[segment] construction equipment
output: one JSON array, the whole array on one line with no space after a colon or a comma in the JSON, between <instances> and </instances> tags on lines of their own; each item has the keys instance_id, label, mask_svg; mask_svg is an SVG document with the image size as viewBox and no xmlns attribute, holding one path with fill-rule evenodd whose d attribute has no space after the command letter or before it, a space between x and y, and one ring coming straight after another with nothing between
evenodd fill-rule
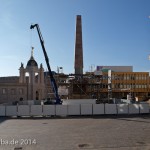
<instances>
[{"instance_id":1,"label":"construction equipment","mask_svg":"<svg viewBox=\"0 0 150 150\"><path fill-rule=\"evenodd\" d=\"M35 25L31 25L30 28L30 29L34 29L34 27L36 27L39 37L40 41L43 51L44 55L48 70L50 78L50 81L52 86L56 101L55 100L55 104L62 104L62 102L58 94L58 88L54 77L53 76L50 66L49 61L49 59L44 45L44 41L42 35L38 24L33 24Z\"/></svg>"}]
</instances>

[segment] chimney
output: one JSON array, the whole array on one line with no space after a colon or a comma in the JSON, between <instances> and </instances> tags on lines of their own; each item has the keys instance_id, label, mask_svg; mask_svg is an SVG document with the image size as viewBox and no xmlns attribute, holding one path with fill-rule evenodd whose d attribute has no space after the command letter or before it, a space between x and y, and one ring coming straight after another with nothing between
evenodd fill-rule
<instances>
[{"instance_id":1,"label":"chimney","mask_svg":"<svg viewBox=\"0 0 150 150\"><path fill-rule=\"evenodd\" d=\"M75 63L74 61L75 74L83 74L83 53L82 38L82 28L81 15L77 15L76 18L76 31L75 46Z\"/></svg>"}]
</instances>

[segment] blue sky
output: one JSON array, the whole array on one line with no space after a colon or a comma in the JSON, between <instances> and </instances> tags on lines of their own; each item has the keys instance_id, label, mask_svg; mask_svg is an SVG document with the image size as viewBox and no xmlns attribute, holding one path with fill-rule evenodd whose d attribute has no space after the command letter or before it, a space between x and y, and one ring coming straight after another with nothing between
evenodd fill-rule
<instances>
[{"instance_id":1,"label":"blue sky","mask_svg":"<svg viewBox=\"0 0 150 150\"><path fill-rule=\"evenodd\" d=\"M35 47L34 57L38 64L42 63L46 71L46 66L39 39L36 30L30 31L30 25L38 22L45 42L45 45L49 58L52 70L56 71L57 66L63 67L64 73L74 73L74 61L75 27L76 15L82 15L83 46L84 56L84 72L89 71L91 64L92 66L103 65L118 65L133 66L135 72L141 72L150 71L150 62L147 57L150 53L150 1L148 0L1 0L0 3L0 70L0 76L12 76L19 75L19 68L22 61L25 67L31 55L31 46Z\"/></svg>"}]
</instances>

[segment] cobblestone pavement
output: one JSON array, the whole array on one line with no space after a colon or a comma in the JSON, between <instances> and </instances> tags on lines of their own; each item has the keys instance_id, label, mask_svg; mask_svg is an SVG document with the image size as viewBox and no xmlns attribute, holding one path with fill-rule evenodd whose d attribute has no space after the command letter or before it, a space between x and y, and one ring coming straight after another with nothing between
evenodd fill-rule
<instances>
[{"instance_id":1,"label":"cobblestone pavement","mask_svg":"<svg viewBox=\"0 0 150 150\"><path fill-rule=\"evenodd\" d=\"M129 150L150 150L150 115L144 115L140 116L124 116L120 117L116 116L109 116L87 117L79 117L57 118L0 118L0 150L83 150Z\"/></svg>"}]
</instances>

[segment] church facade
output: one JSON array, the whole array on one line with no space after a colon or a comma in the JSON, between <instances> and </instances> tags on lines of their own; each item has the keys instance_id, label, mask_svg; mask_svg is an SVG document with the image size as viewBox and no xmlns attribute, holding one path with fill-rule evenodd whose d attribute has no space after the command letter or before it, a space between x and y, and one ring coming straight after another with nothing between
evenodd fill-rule
<instances>
[{"instance_id":1,"label":"church facade","mask_svg":"<svg viewBox=\"0 0 150 150\"><path fill-rule=\"evenodd\" d=\"M44 70L42 65L42 63L38 69L38 65L33 56L33 52L27 64L25 68L22 62L21 65L19 69L20 73L19 76L5 77L0 77L0 103L4 103L17 101L22 100L28 100L37 99L35 100L44 99L45 97L45 91L44 74Z\"/></svg>"}]
</instances>

